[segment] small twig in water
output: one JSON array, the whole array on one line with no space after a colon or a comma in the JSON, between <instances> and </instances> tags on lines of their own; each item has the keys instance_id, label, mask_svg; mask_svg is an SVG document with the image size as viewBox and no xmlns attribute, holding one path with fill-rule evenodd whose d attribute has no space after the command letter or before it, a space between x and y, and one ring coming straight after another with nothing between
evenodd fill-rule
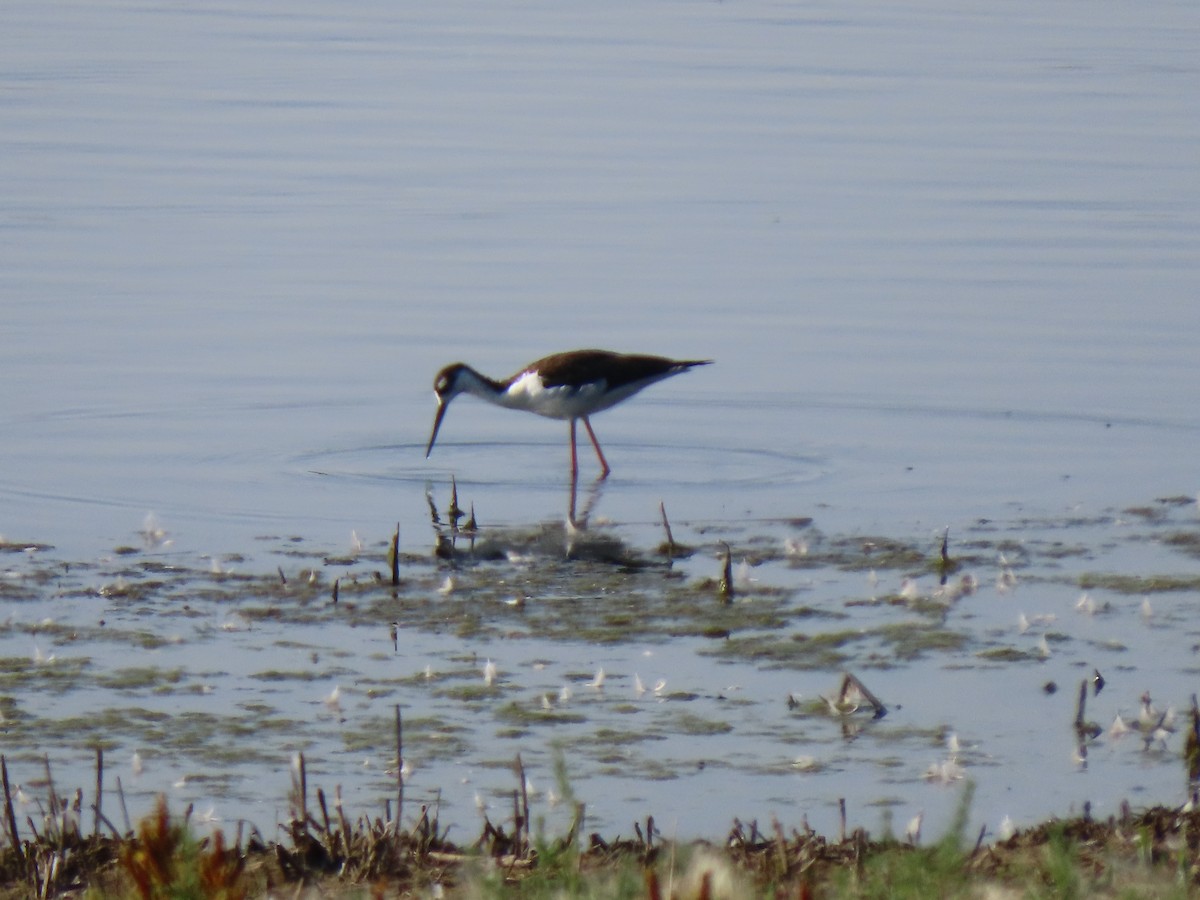
<instances>
[{"instance_id":1,"label":"small twig in water","mask_svg":"<svg viewBox=\"0 0 1200 900\"><path fill-rule=\"evenodd\" d=\"M393 586L399 586L399 547L400 527L398 522L396 528L391 540L389 552L389 560L391 567L391 577Z\"/></svg>"},{"instance_id":2,"label":"small twig in water","mask_svg":"<svg viewBox=\"0 0 1200 900\"><path fill-rule=\"evenodd\" d=\"M294 775L294 786L298 808L294 812L293 818L302 823L305 832L307 832L309 817L307 811L307 790L306 767L303 751L297 753Z\"/></svg>"},{"instance_id":3,"label":"small twig in water","mask_svg":"<svg viewBox=\"0 0 1200 900\"><path fill-rule=\"evenodd\" d=\"M465 514L458 504L458 498L456 480L452 475L452 488L450 502L447 511L447 518L449 519L452 529L457 529L458 522Z\"/></svg>"},{"instance_id":4,"label":"small twig in water","mask_svg":"<svg viewBox=\"0 0 1200 900\"><path fill-rule=\"evenodd\" d=\"M103 752L102 747L97 746L96 751L96 799L94 808L95 812L94 817L94 834L98 835L100 831L100 822L102 817L103 775Z\"/></svg>"},{"instance_id":5,"label":"small twig in water","mask_svg":"<svg viewBox=\"0 0 1200 900\"><path fill-rule=\"evenodd\" d=\"M672 559L675 555L676 547L668 518L665 510L665 506L664 502L660 500L660 510L662 522L666 535L667 541L668 559Z\"/></svg>"},{"instance_id":6,"label":"small twig in water","mask_svg":"<svg viewBox=\"0 0 1200 900\"><path fill-rule=\"evenodd\" d=\"M945 585L949 575L957 571L959 567L959 562L951 558L948 551L948 546L949 528L947 527L944 532L940 550L940 555L936 565L937 570L940 576L940 584Z\"/></svg>"},{"instance_id":7,"label":"small twig in water","mask_svg":"<svg viewBox=\"0 0 1200 900\"><path fill-rule=\"evenodd\" d=\"M887 708L853 673L845 673L838 697L838 707L845 707L857 705L851 702L851 692L855 691L875 709L873 718L881 718L887 714Z\"/></svg>"},{"instance_id":8,"label":"small twig in water","mask_svg":"<svg viewBox=\"0 0 1200 900\"><path fill-rule=\"evenodd\" d=\"M727 543L721 542L722 547L724 548L723 561L723 571L719 586L719 589L723 602L727 604L731 602L734 596L734 590L732 570L732 562L731 549Z\"/></svg>"}]
</instances>

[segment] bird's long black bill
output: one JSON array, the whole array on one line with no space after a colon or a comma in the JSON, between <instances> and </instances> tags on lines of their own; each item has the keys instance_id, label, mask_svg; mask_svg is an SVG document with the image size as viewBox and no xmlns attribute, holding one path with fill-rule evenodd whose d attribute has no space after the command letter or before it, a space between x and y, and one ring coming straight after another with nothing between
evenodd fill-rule
<instances>
[{"instance_id":1,"label":"bird's long black bill","mask_svg":"<svg viewBox=\"0 0 1200 900\"><path fill-rule=\"evenodd\" d=\"M430 455L443 419L449 403L439 401L438 407L433 425L432 432L427 446L426 455L427 459Z\"/></svg>"}]
</instances>

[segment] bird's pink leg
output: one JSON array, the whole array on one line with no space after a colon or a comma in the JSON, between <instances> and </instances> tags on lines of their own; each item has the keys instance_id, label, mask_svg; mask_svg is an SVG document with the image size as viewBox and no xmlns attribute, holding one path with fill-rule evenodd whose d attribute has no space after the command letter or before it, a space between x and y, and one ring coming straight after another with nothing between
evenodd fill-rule
<instances>
[{"instance_id":1,"label":"bird's pink leg","mask_svg":"<svg viewBox=\"0 0 1200 900\"><path fill-rule=\"evenodd\" d=\"M602 471L600 478L606 478L611 470L602 452L587 415L582 418L601 465ZM573 444L573 453L574 451L574 442ZM571 434L574 435L574 430Z\"/></svg>"},{"instance_id":2,"label":"bird's pink leg","mask_svg":"<svg viewBox=\"0 0 1200 900\"><path fill-rule=\"evenodd\" d=\"M569 429L571 453L571 473L573 482L578 477L578 466L576 444L576 421L573 417L569 422Z\"/></svg>"}]
</instances>

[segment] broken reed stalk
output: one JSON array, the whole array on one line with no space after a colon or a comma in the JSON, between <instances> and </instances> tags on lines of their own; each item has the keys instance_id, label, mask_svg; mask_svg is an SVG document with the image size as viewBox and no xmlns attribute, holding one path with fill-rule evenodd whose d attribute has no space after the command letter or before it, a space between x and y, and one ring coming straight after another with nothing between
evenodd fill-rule
<instances>
[{"instance_id":1,"label":"broken reed stalk","mask_svg":"<svg viewBox=\"0 0 1200 900\"><path fill-rule=\"evenodd\" d=\"M666 535L667 541L668 559L672 559L675 556L676 546L666 512L664 502L660 500L660 510L662 522Z\"/></svg>"},{"instance_id":2,"label":"broken reed stalk","mask_svg":"<svg viewBox=\"0 0 1200 900\"><path fill-rule=\"evenodd\" d=\"M404 793L403 758L402 717L400 705L398 703L395 707L396 733L397 803L395 822L395 837L399 840L401 829Z\"/></svg>"},{"instance_id":3,"label":"broken reed stalk","mask_svg":"<svg viewBox=\"0 0 1200 900\"><path fill-rule=\"evenodd\" d=\"M447 510L447 517L450 522L452 530L457 531L458 521L464 514L463 510L459 507L456 480L452 474L452 488L449 506Z\"/></svg>"},{"instance_id":4,"label":"broken reed stalk","mask_svg":"<svg viewBox=\"0 0 1200 900\"><path fill-rule=\"evenodd\" d=\"M519 771L522 817L522 825L525 834L520 846L522 857L526 854L531 846L531 835L527 781L522 761L519 752L516 757Z\"/></svg>"},{"instance_id":5,"label":"broken reed stalk","mask_svg":"<svg viewBox=\"0 0 1200 900\"><path fill-rule=\"evenodd\" d=\"M331 831L330 820L323 788L318 787L317 792L317 802L322 814L322 825L323 831L326 836L331 836Z\"/></svg>"},{"instance_id":6,"label":"broken reed stalk","mask_svg":"<svg viewBox=\"0 0 1200 900\"><path fill-rule=\"evenodd\" d=\"M130 835L133 831L130 820L124 795L122 782L120 776L117 776L116 781L117 792L122 812L125 829L125 834Z\"/></svg>"},{"instance_id":7,"label":"broken reed stalk","mask_svg":"<svg viewBox=\"0 0 1200 900\"><path fill-rule=\"evenodd\" d=\"M44 765L49 794L48 802L52 821L59 821L60 813L64 807L61 800L58 796L54 784L48 754L45 754L43 758Z\"/></svg>"},{"instance_id":8,"label":"broken reed stalk","mask_svg":"<svg viewBox=\"0 0 1200 900\"><path fill-rule=\"evenodd\" d=\"M981 827L977 840L970 856L970 858L976 857L979 853L982 847L987 831L987 826L985 822Z\"/></svg>"},{"instance_id":9,"label":"broken reed stalk","mask_svg":"<svg viewBox=\"0 0 1200 900\"><path fill-rule=\"evenodd\" d=\"M8 833L9 841L20 863L24 865L25 860L22 846L19 839L5 757L0 754L0 780L2 780L5 798L5 822Z\"/></svg>"},{"instance_id":10,"label":"broken reed stalk","mask_svg":"<svg viewBox=\"0 0 1200 900\"><path fill-rule=\"evenodd\" d=\"M776 850L779 873L779 877L785 877L788 870L787 839L782 825L777 817L773 816L772 823L776 838L774 842Z\"/></svg>"},{"instance_id":11,"label":"broken reed stalk","mask_svg":"<svg viewBox=\"0 0 1200 900\"><path fill-rule=\"evenodd\" d=\"M300 808L294 812L294 816L301 822L306 833L308 829L307 796L306 767L303 751L297 753L297 757L294 786L296 790L296 797Z\"/></svg>"},{"instance_id":12,"label":"broken reed stalk","mask_svg":"<svg viewBox=\"0 0 1200 900\"><path fill-rule=\"evenodd\" d=\"M351 848L352 829L345 813L342 798L340 785L335 785L335 808L337 812L342 831L344 848L348 854Z\"/></svg>"},{"instance_id":13,"label":"broken reed stalk","mask_svg":"<svg viewBox=\"0 0 1200 900\"><path fill-rule=\"evenodd\" d=\"M399 586L399 548L400 526L398 522L396 528L391 540L389 556L391 564L391 577L393 586Z\"/></svg>"},{"instance_id":14,"label":"broken reed stalk","mask_svg":"<svg viewBox=\"0 0 1200 900\"><path fill-rule=\"evenodd\" d=\"M521 831L520 810L520 799L519 790L514 788L512 793L514 832L510 845L514 861L521 857L520 848ZM502 831L497 830L497 836L503 838ZM494 840L493 847L498 846Z\"/></svg>"},{"instance_id":15,"label":"broken reed stalk","mask_svg":"<svg viewBox=\"0 0 1200 900\"><path fill-rule=\"evenodd\" d=\"M844 703L851 687L857 689L861 694L875 709L874 718L882 718L887 712L886 706L854 674L846 672L844 676L839 700Z\"/></svg>"},{"instance_id":16,"label":"broken reed stalk","mask_svg":"<svg viewBox=\"0 0 1200 900\"><path fill-rule=\"evenodd\" d=\"M514 824L513 851L514 861L525 857L531 844L529 822L528 794L526 784L526 777L520 753L518 753L514 761L513 768L518 780L518 786L513 792L513 816Z\"/></svg>"}]
</instances>

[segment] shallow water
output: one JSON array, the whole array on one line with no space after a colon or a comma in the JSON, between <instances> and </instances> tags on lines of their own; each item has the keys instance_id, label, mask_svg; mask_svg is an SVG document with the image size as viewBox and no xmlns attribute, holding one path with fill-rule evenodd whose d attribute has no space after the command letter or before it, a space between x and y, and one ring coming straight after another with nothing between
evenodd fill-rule
<instances>
[{"instance_id":1,"label":"shallow water","mask_svg":"<svg viewBox=\"0 0 1200 900\"><path fill-rule=\"evenodd\" d=\"M298 538L261 540L257 557L278 563L274 572L239 559L202 559L163 545L161 534L90 565L65 565L51 549L8 549L3 582L6 617L0 634L7 755L19 778L41 776L40 754L48 753L61 784L85 783L93 746L105 747L109 773L138 805L162 789L216 820L243 816L265 829L285 815L292 753L305 752L310 786L342 787L352 808L378 806L394 784L394 708L403 710L408 803L437 803L458 832L474 829L480 804L495 818L507 816L518 752L527 766L537 815L561 827L568 813L553 768L559 754L592 826L611 833L650 813L668 833L710 836L734 817L768 816L835 831L837 798L847 798L854 822L875 828L887 809L907 819L922 809L931 828L945 825L966 778L978 785L972 816L995 831L1004 815L1021 822L1082 809L1113 812L1121 802L1169 802L1185 795L1181 747L1199 637L1189 609L1197 589L1195 503L1183 497L1096 517L976 522L949 544L958 569L940 585L937 536L835 535L802 521L673 523L676 540L697 552L667 561L651 526L600 524L569 536L556 524L527 529L485 528L472 540L460 534L453 559L405 554L393 589L382 546L322 549ZM1161 735L1111 732L1117 715L1136 729L1142 691L1180 713ZM1102 732L1081 750L1073 729L1078 685L1099 670L1107 682L1085 711ZM879 719L865 705L833 711L843 670L856 672L888 709ZM721 540L733 545L735 595L724 601L718 583Z\"/></svg>"},{"instance_id":2,"label":"shallow water","mask_svg":"<svg viewBox=\"0 0 1200 900\"><path fill-rule=\"evenodd\" d=\"M1182 710L1195 686L1188 589L1150 594L1153 616L1142 619L1140 594L1110 596L1111 611L1076 616L1081 573L1190 574L1196 561L1162 536L1195 531L1193 506L1155 503L1196 492L1200 120L1194 113L1196 15L1190 5L804 6L752 4L452 5L402 12L385 3L334 11L319 4L244 4L193 11L152 4L7 4L0 39L0 233L0 428L0 533L55 549L9 557L6 708L34 718L6 753L50 752L65 781L91 764L78 719L100 708L114 759L143 753L145 793L184 771L218 778L188 797L267 824L285 798L290 751L306 747L318 781L360 785L363 804L382 802L391 706L400 702L429 736L464 727L463 746L415 752L414 791L439 788L464 831L473 831L472 798L512 786L505 766L518 749L546 784L552 740L562 738L578 795L613 830L647 812L707 836L734 814L831 823L836 797L938 813L958 796L919 777L942 753L945 730L961 734L980 821L1027 820L1084 803L1169 802L1182 794L1177 735L1165 754L1126 740L1095 749L1082 772L1070 758L1074 686L1098 664L1110 681L1094 715L1135 711L1142 690ZM826 541L881 535L933 554L945 527L962 554L975 539L1035 548L1015 591L996 595L1000 551L989 545L970 566L984 585L941 624L967 643L913 659L871 639L848 645L845 658L800 671L713 652L713 639L686 634L599 644L500 628L512 611L485 602L478 634L414 623L417 647L393 653L386 624L401 613L367 599L349 622L322 605L355 533L375 555L398 521L412 563L404 600L458 607L429 561L428 486L444 508L451 473L488 529L561 522L567 509L565 427L461 399L449 413L432 460L424 460L434 371L460 357L498 376L543 353L584 344L716 359L718 364L659 386L595 422L615 474L595 494L593 520L644 555L660 541L658 502L699 554L674 568L687 586L715 576L718 539L744 555L800 537L779 521L808 516ZM900 577L772 558L752 574L779 592L746 604L782 608L784 634L811 628L794 610L812 606L823 630L908 620L908 607L852 605L899 589ZM849 741L828 718L787 712L785 698L832 692L849 667L895 708ZM585 720L542 728L503 720L503 703L530 704L603 665L611 677L602 696L575 689ZM1056 613L1046 662L981 659L987 647L1037 644L1013 633L1019 614ZM523 614L552 598L601 614L616 602L568 566L532 597ZM262 607L276 568L321 571L317 593L271 595L281 618L231 619L242 605ZM116 580L160 580L145 560L183 568L143 598L97 593ZM696 700L630 701L634 673L695 695ZM523 570L485 562L463 574L466 598ZM495 697L437 693L477 683L488 656L502 672ZM617 590L664 603L664 573L654 568ZM123 557L152 510L171 541ZM606 755L596 729L649 736ZM207 569L253 574L246 597ZM340 684L344 723L320 701ZM1161 507L1165 524L1120 511ZM113 672L153 669L130 687Z\"/></svg>"}]
</instances>

